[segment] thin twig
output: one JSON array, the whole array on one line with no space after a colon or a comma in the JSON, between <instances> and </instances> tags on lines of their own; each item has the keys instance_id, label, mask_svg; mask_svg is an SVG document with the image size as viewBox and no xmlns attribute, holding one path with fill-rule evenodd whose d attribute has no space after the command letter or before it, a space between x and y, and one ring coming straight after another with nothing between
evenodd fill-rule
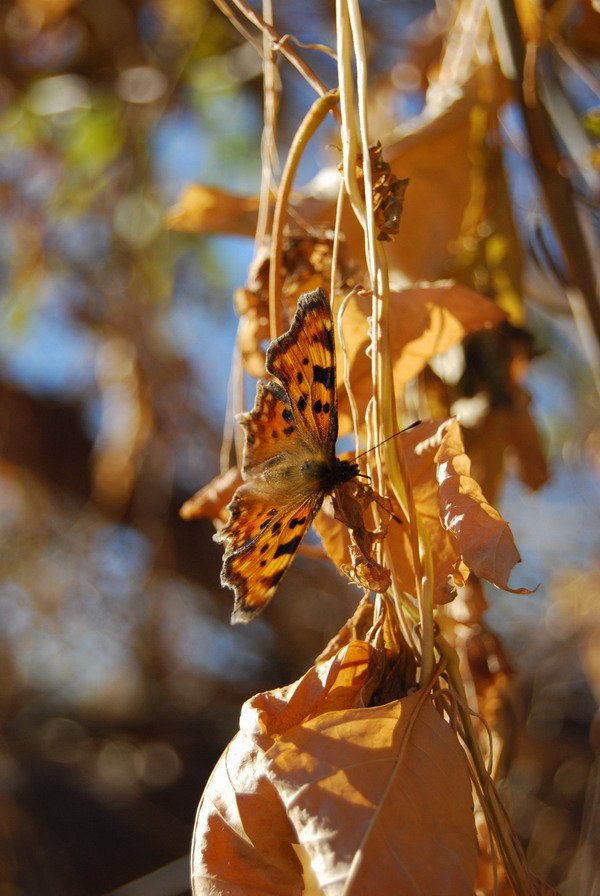
<instances>
[{"instance_id":1,"label":"thin twig","mask_svg":"<svg viewBox=\"0 0 600 896\"><path fill-rule=\"evenodd\" d=\"M273 26L269 24L243 0L232 0L245 17L277 46L279 51L300 73L313 88L318 95L325 96L329 93L329 89L317 76L290 44ZM236 18L232 11L224 0L214 0L219 9L234 23ZM332 108L332 112L339 122L337 109Z\"/></svg>"},{"instance_id":2,"label":"thin twig","mask_svg":"<svg viewBox=\"0 0 600 896\"><path fill-rule=\"evenodd\" d=\"M281 267L283 230L287 206L299 162L308 142L327 115L339 101L339 92L335 90L317 99L313 104L303 120L294 137L287 157L275 206L273 218L272 237L270 252L269 283L269 315L271 340L275 339L283 329L283 322L281 318Z\"/></svg>"}]
</instances>

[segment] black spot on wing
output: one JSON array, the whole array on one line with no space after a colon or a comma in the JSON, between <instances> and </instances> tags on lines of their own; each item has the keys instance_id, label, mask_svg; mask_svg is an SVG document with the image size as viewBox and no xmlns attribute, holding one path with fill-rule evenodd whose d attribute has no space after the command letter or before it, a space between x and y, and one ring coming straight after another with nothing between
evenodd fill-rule
<instances>
[{"instance_id":1,"label":"black spot on wing","mask_svg":"<svg viewBox=\"0 0 600 896\"><path fill-rule=\"evenodd\" d=\"M291 539L287 542L279 544L276 551L274 555L275 558L286 554L291 555L295 553L302 539L302 535L298 535Z\"/></svg>"},{"instance_id":2,"label":"black spot on wing","mask_svg":"<svg viewBox=\"0 0 600 896\"><path fill-rule=\"evenodd\" d=\"M335 371L333 366L324 368L319 365L313 364L313 377L314 381L321 384L328 389L333 389L335 382Z\"/></svg>"},{"instance_id":3,"label":"black spot on wing","mask_svg":"<svg viewBox=\"0 0 600 896\"><path fill-rule=\"evenodd\" d=\"M293 418L293 413L290 408L285 408L282 413L282 416L285 422L290 423L293 421L294 417Z\"/></svg>"},{"instance_id":4,"label":"black spot on wing","mask_svg":"<svg viewBox=\"0 0 600 896\"><path fill-rule=\"evenodd\" d=\"M306 398L303 394L298 400L297 403L297 407L299 412L302 413L305 409L307 402Z\"/></svg>"},{"instance_id":5,"label":"black spot on wing","mask_svg":"<svg viewBox=\"0 0 600 896\"><path fill-rule=\"evenodd\" d=\"M265 519L260 524L259 529L263 530L270 525L272 517L278 513L277 508L271 508L267 513ZM241 507L239 508L235 508L237 511L236 516L239 516L241 511ZM232 515L233 517L233 511L231 511ZM278 525L277 523L274 525ZM279 526L280 529L280 523Z\"/></svg>"},{"instance_id":6,"label":"black spot on wing","mask_svg":"<svg viewBox=\"0 0 600 896\"><path fill-rule=\"evenodd\" d=\"M315 414L319 414L321 413L323 408L322 403L320 400L316 400L313 404L313 410Z\"/></svg>"}]
</instances>

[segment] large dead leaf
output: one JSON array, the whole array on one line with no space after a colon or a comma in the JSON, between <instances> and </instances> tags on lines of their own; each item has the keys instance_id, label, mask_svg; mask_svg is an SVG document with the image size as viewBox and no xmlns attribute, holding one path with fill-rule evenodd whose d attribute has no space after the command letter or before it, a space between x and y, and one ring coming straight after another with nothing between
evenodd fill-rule
<instances>
[{"instance_id":1,"label":"large dead leaf","mask_svg":"<svg viewBox=\"0 0 600 896\"><path fill-rule=\"evenodd\" d=\"M435 710L428 694L422 691L384 705L321 715L281 736L266 755L268 773L282 799L300 842L308 853L320 887L326 896L363 896L367 893L451 893L455 896L472 896L477 852L467 761L454 733Z\"/></svg>"},{"instance_id":2,"label":"large dead leaf","mask_svg":"<svg viewBox=\"0 0 600 896\"><path fill-rule=\"evenodd\" d=\"M473 894L476 846L467 760L450 727L439 717L426 690L381 706L364 706L384 660L383 652L359 640L341 649L333 658L312 668L302 679L288 687L258 695L243 706L239 732L220 759L202 797L197 815L192 852L192 875L194 896L288 896L303 893L307 878L314 875L324 895L402 892L408 880L415 880L423 893ZM308 857L304 871L297 855Z\"/></svg>"},{"instance_id":3,"label":"large dead leaf","mask_svg":"<svg viewBox=\"0 0 600 896\"><path fill-rule=\"evenodd\" d=\"M426 283L391 294L389 318L390 345L396 394L401 394L404 386L422 371L432 358L461 342L468 333L496 326L505 319L505 313L488 299L466 287L451 281ZM343 327L352 389L362 420L368 402L372 395L371 361L367 354L370 343L368 319L371 315L371 299L364 295L355 295L349 300L344 314ZM347 396L342 393L339 400L340 432L348 431L350 424L350 412ZM340 363L339 379L341 384L343 371Z\"/></svg>"},{"instance_id":4,"label":"large dead leaf","mask_svg":"<svg viewBox=\"0 0 600 896\"><path fill-rule=\"evenodd\" d=\"M478 576L503 589L520 593L531 593L526 589L511 589L508 585L509 576L514 567L521 559L508 524L486 500L478 484L470 475L471 463L464 450L459 424L455 419L447 428L435 458L438 468L437 474L442 518L445 528L454 535L461 555L466 565Z\"/></svg>"}]
</instances>

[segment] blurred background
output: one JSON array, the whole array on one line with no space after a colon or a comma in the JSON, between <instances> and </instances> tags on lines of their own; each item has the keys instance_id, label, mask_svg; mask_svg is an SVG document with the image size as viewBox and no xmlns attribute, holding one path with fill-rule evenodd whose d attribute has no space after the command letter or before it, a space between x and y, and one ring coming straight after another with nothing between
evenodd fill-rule
<instances>
[{"instance_id":1,"label":"blurred background","mask_svg":"<svg viewBox=\"0 0 600 896\"><path fill-rule=\"evenodd\" d=\"M0 723L0 893L15 896L187 895L188 853L196 805L211 768L237 727L240 704L251 694L298 678L351 612L359 595L325 562L300 557L265 615L247 627L228 625L233 596L219 587L221 555L210 520L181 521L179 506L218 472L236 325L231 292L245 282L254 247L248 236L167 231L164 216L191 181L245 196L259 192L262 115L261 58L209 0L0 0ZM582 829L598 831L596 750L600 737L589 733L600 693L599 551L600 453L597 347L589 327L586 351L566 298L567 275L537 189L517 107L507 106L502 132L490 136L508 173L514 225L513 274L523 289L526 256L536 272L517 329L529 347L518 380L528 396L544 459L527 481L518 464L503 463L497 501L513 530L524 560L517 585L541 586L533 597L489 592L487 621L499 636L513 669L513 752L507 782L514 822L535 871L556 884L575 862L590 862L589 850L577 851ZM436 67L448 23L431 2L361 2L372 55L372 77L389 121L401 123L424 108L426 73ZM597 224L600 18L593 3L562 4L561 48L548 70L560 90L565 129L558 144L579 149L572 177L592 231ZM335 46L333 7L316 0L295 12L288 3L275 11L278 31ZM296 73L283 65L279 135L284 149L314 95ZM326 146L305 158L299 180L306 183L333 156ZM334 61L309 50L310 62L329 86L336 84ZM482 271L471 260L460 268L466 281L481 288ZM466 357L479 376L477 344ZM522 2L522 15L538 7Z\"/></svg>"}]
</instances>

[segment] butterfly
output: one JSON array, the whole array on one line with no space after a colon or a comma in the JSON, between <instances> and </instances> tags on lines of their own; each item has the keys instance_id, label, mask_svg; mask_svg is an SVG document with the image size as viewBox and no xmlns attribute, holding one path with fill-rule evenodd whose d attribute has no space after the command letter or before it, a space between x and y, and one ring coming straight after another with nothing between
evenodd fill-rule
<instances>
[{"instance_id":1,"label":"butterfly","mask_svg":"<svg viewBox=\"0 0 600 896\"><path fill-rule=\"evenodd\" d=\"M229 519L214 539L226 545L220 582L236 592L232 622L248 622L260 613L271 599L327 494L359 475L359 465L337 458L335 451L338 429L335 349L332 313L328 298L321 289L300 296L290 329L271 343L266 354L266 370L276 379L258 381L254 410L237 417L245 431L242 467L244 482L237 490L228 506Z\"/></svg>"}]
</instances>

